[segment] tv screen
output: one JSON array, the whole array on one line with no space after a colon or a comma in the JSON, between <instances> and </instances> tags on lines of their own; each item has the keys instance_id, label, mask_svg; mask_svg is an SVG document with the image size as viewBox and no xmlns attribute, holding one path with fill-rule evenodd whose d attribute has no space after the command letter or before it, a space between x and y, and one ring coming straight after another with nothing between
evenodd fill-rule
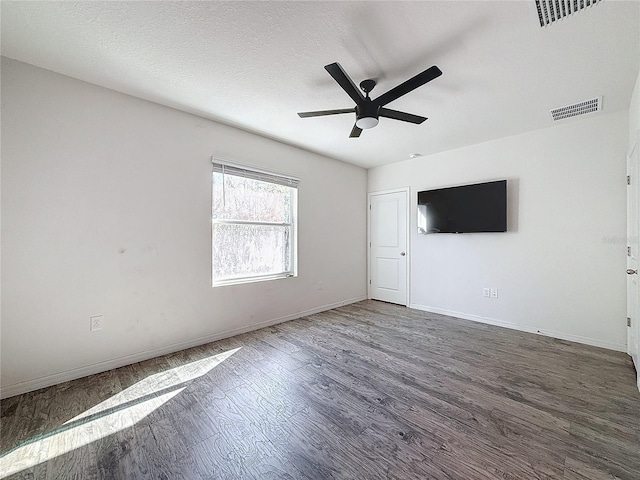
<instances>
[{"instance_id":1,"label":"tv screen","mask_svg":"<svg viewBox=\"0 0 640 480\"><path fill-rule=\"evenodd\" d=\"M418 192L418 231L425 234L440 233L507 232L507 219L506 180L490 182L424 191Z\"/></svg>"}]
</instances>

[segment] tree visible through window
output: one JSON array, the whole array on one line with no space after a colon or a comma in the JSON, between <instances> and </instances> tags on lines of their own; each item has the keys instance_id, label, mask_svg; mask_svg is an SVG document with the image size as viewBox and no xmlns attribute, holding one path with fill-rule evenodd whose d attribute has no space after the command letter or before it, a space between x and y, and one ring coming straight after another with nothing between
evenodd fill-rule
<instances>
[{"instance_id":1,"label":"tree visible through window","mask_svg":"<svg viewBox=\"0 0 640 480\"><path fill-rule=\"evenodd\" d=\"M212 274L213 286L291 276L296 275L296 243L297 179L214 162L212 181Z\"/></svg>"}]
</instances>

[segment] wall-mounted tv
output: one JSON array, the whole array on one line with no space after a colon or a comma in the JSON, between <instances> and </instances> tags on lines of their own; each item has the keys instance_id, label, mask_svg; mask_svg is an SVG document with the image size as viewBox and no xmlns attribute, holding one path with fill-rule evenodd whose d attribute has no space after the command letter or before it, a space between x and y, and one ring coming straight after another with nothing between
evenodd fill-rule
<instances>
[{"instance_id":1,"label":"wall-mounted tv","mask_svg":"<svg viewBox=\"0 0 640 480\"><path fill-rule=\"evenodd\" d=\"M423 234L442 233L507 232L507 180L499 180L490 182L424 191L418 192L418 232Z\"/></svg>"}]
</instances>

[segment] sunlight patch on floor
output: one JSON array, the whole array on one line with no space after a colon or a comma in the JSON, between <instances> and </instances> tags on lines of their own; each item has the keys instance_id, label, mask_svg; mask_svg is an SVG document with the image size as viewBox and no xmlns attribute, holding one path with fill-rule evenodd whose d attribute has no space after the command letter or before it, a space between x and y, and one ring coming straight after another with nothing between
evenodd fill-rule
<instances>
[{"instance_id":1,"label":"sunlight patch on floor","mask_svg":"<svg viewBox=\"0 0 640 480\"><path fill-rule=\"evenodd\" d=\"M239 350L241 348L237 348L219 354L166 370L149 376L79 415L65 422L65 425L110 409L115 408L124 403L135 401L146 396L151 395L166 389L171 388L181 383L191 381L206 374L216 366L221 363Z\"/></svg>"},{"instance_id":2,"label":"sunlight patch on floor","mask_svg":"<svg viewBox=\"0 0 640 480\"><path fill-rule=\"evenodd\" d=\"M0 458L0 478L4 478L18 472L72 451L118 431L131 427L182 391L184 387L162 395L140 402L89 421L84 422L46 437L21 446Z\"/></svg>"},{"instance_id":3,"label":"sunlight patch on floor","mask_svg":"<svg viewBox=\"0 0 640 480\"><path fill-rule=\"evenodd\" d=\"M186 382L194 380L206 374L241 348L238 348L151 375L66 422L55 431L38 438L27 441L0 457L0 479L30 468L120 431L131 427L182 392L187 386L179 387Z\"/></svg>"}]
</instances>

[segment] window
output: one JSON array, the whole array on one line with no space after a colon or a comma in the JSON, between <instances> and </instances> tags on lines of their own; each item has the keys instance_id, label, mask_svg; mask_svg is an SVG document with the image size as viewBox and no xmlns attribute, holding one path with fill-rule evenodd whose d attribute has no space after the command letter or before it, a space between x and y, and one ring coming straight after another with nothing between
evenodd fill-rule
<instances>
[{"instance_id":1,"label":"window","mask_svg":"<svg viewBox=\"0 0 640 480\"><path fill-rule=\"evenodd\" d=\"M296 276L296 251L297 179L234 165L214 161L212 179L212 282L214 286Z\"/></svg>"}]
</instances>

